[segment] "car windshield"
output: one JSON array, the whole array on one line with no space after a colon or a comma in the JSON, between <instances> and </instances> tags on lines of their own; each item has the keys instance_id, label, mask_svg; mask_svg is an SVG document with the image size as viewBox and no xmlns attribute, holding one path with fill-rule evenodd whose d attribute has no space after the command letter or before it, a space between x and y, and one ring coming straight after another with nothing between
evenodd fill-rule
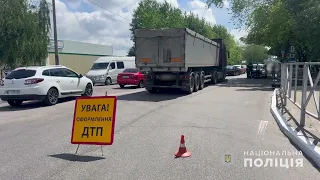
<instances>
[{"instance_id":1,"label":"car windshield","mask_svg":"<svg viewBox=\"0 0 320 180\"><path fill-rule=\"evenodd\" d=\"M134 68L130 68L126 69L122 72L127 73L137 73L138 71L138 69Z\"/></svg>"},{"instance_id":2,"label":"car windshield","mask_svg":"<svg viewBox=\"0 0 320 180\"><path fill-rule=\"evenodd\" d=\"M34 76L36 74L36 70L30 70L22 69L18 69L20 70L15 70L13 71L9 74L8 75L5 79L19 79L28 78Z\"/></svg>"},{"instance_id":3,"label":"car windshield","mask_svg":"<svg viewBox=\"0 0 320 180\"><path fill-rule=\"evenodd\" d=\"M229 70L234 68L234 66L227 66L226 69L230 69Z\"/></svg>"},{"instance_id":4,"label":"car windshield","mask_svg":"<svg viewBox=\"0 0 320 180\"><path fill-rule=\"evenodd\" d=\"M94 63L91 69L92 70L107 69L109 64L108 62L106 63Z\"/></svg>"}]
</instances>

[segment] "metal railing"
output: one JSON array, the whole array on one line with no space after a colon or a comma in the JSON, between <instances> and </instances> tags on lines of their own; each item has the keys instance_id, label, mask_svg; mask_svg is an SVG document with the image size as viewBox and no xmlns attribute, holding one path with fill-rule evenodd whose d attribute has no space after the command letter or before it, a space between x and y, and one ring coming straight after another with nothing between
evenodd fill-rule
<instances>
[{"instance_id":1,"label":"metal railing","mask_svg":"<svg viewBox=\"0 0 320 180\"><path fill-rule=\"evenodd\" d=\"M317 87L319 83L320 75L319 66L320 68L320 62L300 62L296 63L285 63L281 64L281 86L280 90L282 94L283 102L283 106L287 106L287 100L289 100L300 109L300 126L305 126L305 122L306 114L318 120L320 120L319 102L320 98L319 94L319 90ZM315 114L306 109L310 101L311 97L313 97L314 102L313 102L316 109L317 113ZM301 99L299 104L297 100L299 98L297 94L298 91L301 92ZM293 92L293 97L291 96Z\"/></svg>"}]
</instances>

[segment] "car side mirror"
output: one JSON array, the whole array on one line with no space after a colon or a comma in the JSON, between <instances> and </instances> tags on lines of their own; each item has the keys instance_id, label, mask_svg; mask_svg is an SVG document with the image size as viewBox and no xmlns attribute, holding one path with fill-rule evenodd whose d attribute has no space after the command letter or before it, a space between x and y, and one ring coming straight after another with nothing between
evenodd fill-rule
<instances>
[{"instance_id":1,"label":"car side mirror","mask_svg":"<svg viewBox=\"0 0 320 180\"><path fill-rule=\"evenodd\" d=\"M80 74L79 73L78 78L82 78L83 76L84 75Z\"/></svg>"}]
</instances>

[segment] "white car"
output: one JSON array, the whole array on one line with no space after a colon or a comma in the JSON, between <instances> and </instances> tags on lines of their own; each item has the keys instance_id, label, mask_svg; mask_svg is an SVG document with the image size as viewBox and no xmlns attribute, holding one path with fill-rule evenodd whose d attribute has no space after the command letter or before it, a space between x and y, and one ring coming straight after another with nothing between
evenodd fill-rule
<instances>
[{"instance_id":1,"label":"white car","mask_svg":"<svg viewBox=\"0 0 320 180\"><path fill-rule=\"evenodd\" d=\"M21 105L23 101L36 100L42 101L47 105L55 105L58 101L59 98L61 98L80 95L85 96L92 96L93 92L93 84L91 80L81 75L66 67L62 66L38 66L34 67L24 67L18 68L14 70L5 78L3 83L0 86L0 96L1 100L6 101L12 106L17 106Z\"/></svg>"}]
</instances>

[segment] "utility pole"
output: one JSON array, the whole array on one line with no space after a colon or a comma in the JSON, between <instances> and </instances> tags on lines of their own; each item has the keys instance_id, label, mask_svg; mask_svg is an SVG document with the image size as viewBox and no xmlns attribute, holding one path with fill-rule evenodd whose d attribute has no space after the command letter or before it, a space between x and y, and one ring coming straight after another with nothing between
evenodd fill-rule
<instances>
[{"instance_id":1,"label":"utility pole","mask_svg":"<svg viewBox=\"0 0 320 180\"><path fill-rule=\"evenodd\" d=\"M58 65L60 64L59 60L58 49L57 34L56 19L56 11L55 4L55 0L52 0L53 14L53 23L54 35L54 39L55 55L55 64Z\"/></svg>"}]
</instances>

